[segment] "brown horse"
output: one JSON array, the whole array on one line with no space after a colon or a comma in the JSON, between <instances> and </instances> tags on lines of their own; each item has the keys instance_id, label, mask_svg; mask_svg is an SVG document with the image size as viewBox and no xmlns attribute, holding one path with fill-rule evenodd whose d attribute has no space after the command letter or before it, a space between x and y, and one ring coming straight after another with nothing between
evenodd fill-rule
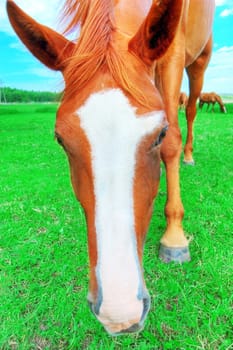
<instances>
[{"instance_id":1,"label":"brown horse","mask_svg":"<svg viewBox=\"0 0 233 350\"><path fill-rule=\"evenodd\" d=\"M186 93L185 92L181 92L179 98L179 108L182 109L186 109L188 102L188 97Z\"/></svg>"},{"instance_id":2,"label":"brown horse","mask_svg":"<svg viewBox=\"0 0 233 350\"><path fill-rule=\"evenodd\" d=\"M217 102L219 104L221 112L226 113L226 107L225 107L223 102L220 96L214 92L210 92L212 93L201 93L199 99L199 108L202 109L204 104L207 104L207 112L209 109L210 105L212 105L212 113L214 110L214 106Z\"/></svg>"},{"instance_id":3,"label":"brown horse","mask_svg":"<svg viewBox=\"0 0 233 350\"><path fill-rule=\"evenodd\" d=\"M212 25L214 9L214 0L165 0L161 1L137 0L132 2L127 0L66 0L64 15L68 21L68 30L72 30L81 24L80 36L75 44L53 30L38 23L26 14L10 0L7 0L7 8L10 21L17 34L33 54L48 67L62 72L65 80L64 95L57 113L55 136L65 151L69 160L72 184L76 195L84 209L87 223L90 266L90 283L88 299L92 310L98 319L111 334L137 331L141 329L149 309L150 299L144 281L142 264L143 246L160 178L160 155L165 164L167 180L167 201L165 211L168 226L161 240L160 256L164 261L186 261L190 259L187 239L182 228L183 208L180 196L179 175L179 164L181 149L181 136L178 124L178 101L184 66L187 71L190 83L190 95L187 107L188 135L185 150L185 160L192 164L192 125L196 111L196 101L201 91L204 72L210 58L212 43ZM169 123L169 127L166 138L164 137Z\"/></svg>"}]
</instances>

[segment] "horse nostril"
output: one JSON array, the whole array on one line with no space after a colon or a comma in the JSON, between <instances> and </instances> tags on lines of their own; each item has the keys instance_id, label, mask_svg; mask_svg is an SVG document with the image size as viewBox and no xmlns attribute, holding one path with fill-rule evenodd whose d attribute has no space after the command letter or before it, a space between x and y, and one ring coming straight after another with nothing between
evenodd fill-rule
<instances>
[{"instance_id":1,"label":"horse nostril","mask_svg":"<svg viewBox=\"0 0 233 350\"><path fill-rule=\"evenodd\" d=\"M142 330L144 326L144 322L146 318L150 308L150 297L151 296L147 295L143 298L143 310L141 318L139 323L134 324L128 328L126 329L124 329L119 332L115 333L115 335L118 335L127 333L131 333L138 332Z\"/></svg>"},{"instance_id":2,"label":"horse nostril","mask_svg":"<svg viewBox=\"0 0 233 350\"><path fill-rule=\"evenodd\" d=\"M140 324L141 322L143 323L145 319L146 318L150 308L150 297L148 294L147 296L143 298L143 312L140 320Z\"/></svg>"},{"instance_id":3,"label":"horse nostril","mask_svg":"<svg viewBox=\"0 0 233 350\"><path fill-rule=\"evenodd\" d=\"M99 313L99 305L92 303L94 302L88 301L88 304L92 313L95 315L93 316L97 316Z\"/></svg>"},{"instance_id":4,"label":"horse nostril","mask_svg":"<svg viewBox=\"0 0 233 350\"><path fill-rule=\"evenodd\" d=\"M99 314L99 312L102 302L102 295L103 294L99 293L99 296L98 296L96 301L94 303L93 297L92 299L91 295L87 297L88 304L90 308L92 313L96 316L100 315Z\"/></svg>"}]
</instances>

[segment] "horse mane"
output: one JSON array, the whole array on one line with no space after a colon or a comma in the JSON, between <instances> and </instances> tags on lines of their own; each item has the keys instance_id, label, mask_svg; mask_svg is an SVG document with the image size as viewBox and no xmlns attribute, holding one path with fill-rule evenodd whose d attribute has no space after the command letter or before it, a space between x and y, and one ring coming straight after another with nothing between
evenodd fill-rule
<instances>
[{"instance_id":1,"label":"horse mane","mask_svg":"<svg viewBox=\"0 0 233 350\"><path fill-rule=\"evenodd\" d=\"M216 100L218 103L222 112L225 112L225 107L223 102L220 96L216 94Z\"/></svg>"},{"instance_id":2,"label":"horse mane","mask_svg":"<svg viewBox=\"0 0 233 350\"><path fill-rule=\"evenodd\" d=\"M107 67L111 75L120 87L137 100L141 105L146 106L151 105L146 96L138 89L136 80L137 76L135 69L120 55L114 46L113 35L116 30L115 26L113 0L66 0L63 11L63 21L68 22L64 33L72 31L80 25L80 35L75 46L72 56L68 59L66 71L66 88L64 97L69 98L74 91L81 91L86 85L102 67Z\"/></svg>"}]
</instances>

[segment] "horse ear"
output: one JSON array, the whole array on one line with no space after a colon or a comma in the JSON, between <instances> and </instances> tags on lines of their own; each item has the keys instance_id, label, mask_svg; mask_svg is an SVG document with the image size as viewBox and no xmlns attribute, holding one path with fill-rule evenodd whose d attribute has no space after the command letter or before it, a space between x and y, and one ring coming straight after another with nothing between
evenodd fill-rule
<instances>
[{"instance_id":1,"label":"horse ear","mask_svg":"<svg viewBox=\"0 0 233 350\"><path fill-rule=\"evenodd\" d=\"M154 60L159 58L164 55L174 38L180 19L182 8L183 0L156 0L152 5L149 12L147 16L139 28L138 32L134 36L129 43L129 50L135 54L140 58L147 64L152 64Z\"/></svg>"},{"instance_id":2,"label":"horse ear","mask_svg":"<svg viewBox=\"0 0 233 350\"><path fill-rule=\"evenodd\" d=\"M66 65L66 60L72 53L75 45L60 34L49 28L40 24L33 19L25 13L12 1L8 0L7 3L7 10L10 22L15 31L21 40L27 47L35 57L48 67L54 70L58 70L63 71Z\"/></svg>"}]
</instances>

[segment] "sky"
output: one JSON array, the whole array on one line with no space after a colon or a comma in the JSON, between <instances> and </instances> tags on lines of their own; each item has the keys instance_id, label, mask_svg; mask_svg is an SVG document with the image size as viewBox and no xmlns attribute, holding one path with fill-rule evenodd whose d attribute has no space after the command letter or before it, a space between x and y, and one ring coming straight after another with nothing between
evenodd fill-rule
<instances>
[{"instance_id":1,"label":"sky","mask_svg":"<svg viewBox=\"0 0 233 350\"><path fill-rule=\"evenodd\" d=\"M61 91L63 87L63 82L61 74L50 70L37 61L28 51L20 41L10 26L5 9L6 0L0 0L0 86L6 86L28 90L43 91ZM207 92L214 91L220 94L233 94L233 0L216 0L216 8L214 22L214 45L211 60L206 72L203 90ZM59 31L58 21L59 17L59 10L63 2L60 0L42 0L38 1L32 0L14 0L22 9L39 22ZM182 85L182 91L188 91L188 80L185 73Z\"/></svg>"}]
</instances>

